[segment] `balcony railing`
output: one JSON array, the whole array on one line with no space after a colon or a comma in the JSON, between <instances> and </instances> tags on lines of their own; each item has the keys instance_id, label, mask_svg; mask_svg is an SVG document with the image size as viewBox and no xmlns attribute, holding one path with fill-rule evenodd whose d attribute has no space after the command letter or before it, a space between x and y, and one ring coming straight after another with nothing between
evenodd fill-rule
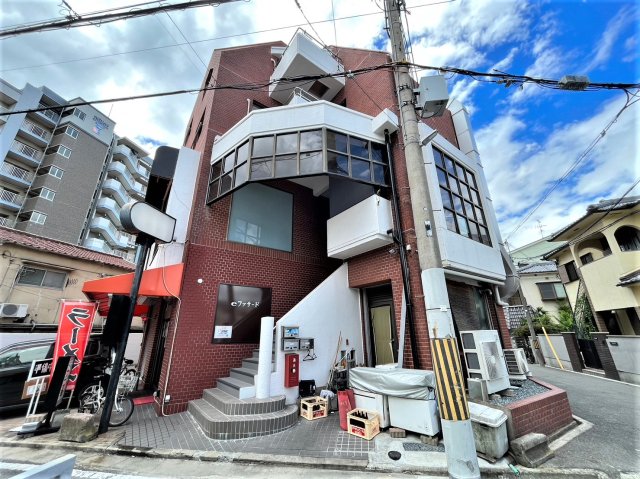
<instances>
[{"instance_id":1,"label":"balcony railing","mask_svg":"<svg viewBox=\"0 0 640 479\"><path fill-rule=\"evenodd\" d=\"M37 161L40 161L43 155L41 151L34 148L16 140L12 143L11 150L12 150L22 155L33 159Z\"/></svg>"},{"instance_id":2,"label":"balcony railing","mask_svg":"<svg viewBox=\"0 0 640 479\"><path fill-rule=\"evenodd\" d=\"M60 115L52 110L46 109L48 110L40 111L38 113L48 118L52 121L57 123L60 118ZM38 108L46 108L49 106L41 103L38 106Z\"/></svg>"},{"instance_id":3,"label":"balcony railing","mask_svg":"<svg viewBox=\"0 0 640 479\"><path fill-rule=\"evenodd\" d=\"M25 120L21 128L27 131L36 136L37 136L46 141L48 141L50 137L50 133L43 128L27 120Z\"/></svg>"},{"instance_id":4,"label":"balcony railing","mask_svg":"<svg viewBox=\"0 0 640 479\"><path fill-rule=\"evenodd\" d=\"M25 182L31 182L34 176L33 173L6 162L5 162L0 169L0 172L13 177L21 180Z\"/></svg>"},{"instance_id":5,"label":"balcony railing","mask_svg":"<svg viewBox=\"0 0 640 479\"><path fill-rule=\"evenodd\" d=\"M10 226L11 220L8 218L4 217L0 217L0 226Z\"/></svg>"},{"instance_id":6,"label":"balcony railing","mask_svg":"<svg viewBox=\"0 0 640 479\"><path fill-rule=\"evenodd\" d=\"M25 198L24 196L14 192L6 190L7 189L0 188L0 201L18 206L18 207L22 206Z\"/></svg>"}]
</instances>

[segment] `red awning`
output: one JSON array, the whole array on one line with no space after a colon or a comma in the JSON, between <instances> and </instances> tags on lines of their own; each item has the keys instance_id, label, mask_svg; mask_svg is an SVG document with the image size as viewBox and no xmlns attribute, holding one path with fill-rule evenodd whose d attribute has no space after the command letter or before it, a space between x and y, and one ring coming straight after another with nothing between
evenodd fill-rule
<instances>
[{"instance_id":1,"label":"red awning","mask_svg":"<svg viewBox=\"0 0 640 479\"><path fill-rule=\"evenodd\" d=\"M164 297L179 296L181 289L184 263L146 270L143 273L139 290L139 296L154 297ZM132 287L134 273L129 273L85 282L82 290L88 298L99 303L99 313L104 316L109 312L109 294L129 295ZM135 316L145 314L148 310L148 306L137 305Z\"/></svg>"}]
</instances>

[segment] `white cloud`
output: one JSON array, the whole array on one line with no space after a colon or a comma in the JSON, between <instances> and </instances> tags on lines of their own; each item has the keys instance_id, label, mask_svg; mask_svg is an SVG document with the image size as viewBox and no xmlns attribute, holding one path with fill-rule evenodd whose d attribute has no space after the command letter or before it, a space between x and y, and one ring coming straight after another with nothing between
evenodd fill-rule
<instances>
[{"instance_id":1,"label":"white cloud","mask_svg":"<svg viewBox=\"0 0 640 479\"><path fill-rule=\"evenodd\" d=\"M597 68L603 67L612 54L615 42L626 26L633 21L634 17L632 10L629 6L623 6L618 12L607 24L601 37L596 44L595 54L590 62L585 68L585 73Z\"/></svg>"}]
</instances>

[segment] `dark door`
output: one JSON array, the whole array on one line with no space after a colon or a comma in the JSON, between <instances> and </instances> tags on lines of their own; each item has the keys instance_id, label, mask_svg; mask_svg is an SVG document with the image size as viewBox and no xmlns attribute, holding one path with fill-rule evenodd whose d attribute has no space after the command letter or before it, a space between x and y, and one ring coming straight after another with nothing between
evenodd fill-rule
<instances>
[{"instance_id":1,"label":"dark door","mask_svg":"<svg viewBox=\"0 0 640 479\"><path fill-rule=\"evenodd\" d=\"M595 340L578 339L578 344L584 360L585 367L589 368L598 369L602 369L602 364L599 357L595 344Z\"/></svg>"},{"instance_id":2,"label":"dark door","mask_svg":"<svg viewBox=\"0 0 640 479\"><path fill-rule=\"evenodd\" d=\"M398 346L391 285L385 285L367 289L367 304L369 319L370 334L371 342L370 347L372 352L373 366L381 364L388 364L397 361L397 356Z\"/></svg>"}]
</instances>

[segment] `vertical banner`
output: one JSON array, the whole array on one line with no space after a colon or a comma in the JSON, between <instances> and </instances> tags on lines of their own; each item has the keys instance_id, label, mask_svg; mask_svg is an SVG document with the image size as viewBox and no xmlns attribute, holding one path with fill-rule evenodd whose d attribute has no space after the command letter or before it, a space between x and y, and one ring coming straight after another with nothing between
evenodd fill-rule
<instances>
[{"instance_id":1,"label":"vertical banner","mask_svg":"<svg viewBox=\"0 0 640 479\"><path fill-rule=\"evenodd\" d=\"M79 374L92 326L96 310L96 304L91 302L67 301L62 300L61 310L52 366L51 371L55 371L56 363L59 357L67 356L71 356L76 358L75 366L71 372L66 387L67 390L73 390Z\"/></svg>"}]
</instances>

